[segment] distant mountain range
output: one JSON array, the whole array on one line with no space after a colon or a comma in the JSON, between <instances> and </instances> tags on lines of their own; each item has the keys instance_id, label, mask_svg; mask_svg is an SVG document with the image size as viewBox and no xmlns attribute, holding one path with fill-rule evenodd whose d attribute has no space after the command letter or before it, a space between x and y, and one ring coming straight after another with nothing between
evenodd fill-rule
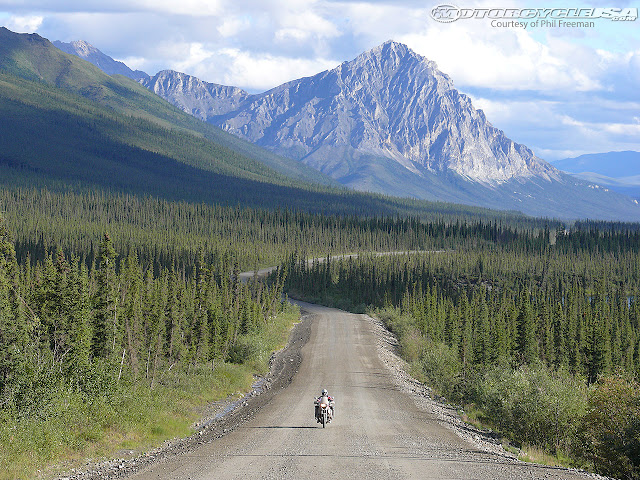
<instances>
[{"instance_id":1,"label":"distant mountain range","mask_svg":"<svg viewBox=\"0 0 640 480\"><path fill-rule=\"evenodd\" d=\"M555 167L566 172L575 174L587 172L590 172L609 177L618 178L640 175L640 152L630 151L616 151L612 152L587 154L572 158L568 158L552 162Z\"/></svg>"},{"instance_id":2,"label":"distant mountain range","mask_svg":"<svg viewBox=\"0 0 640 480\"><path fill-rule=\"evenodd\" d=\"M114 192L201 203L268 208L286 208L291 210L362 216L410 215L416 217L493 220L497 219L522 220L516 212L500 212L474 207L394 198L362 193L347 189L323 174L299 162L275 154L183 112L133 80L120 75L109 75L87 61L61 51L46 39L36 34L17 34L0 27L0 189L45 188L64 192L73 191ZM137 201L132 197L132 209Z\"/></svg>"},{"instance_id":3,"label":"distant mountain range","mask_svg":"<svg viewBox=\"0 0 640 480\"><path fill-rule=\"evenodd\" d=\"M613 190L630 196L636 199L640 199L640 152L630 151L612 152L587 154L576 157L560 160L553 163L556 168L571 174L575 177Z\"/></svg>"},{"instance_id":4,"label":"distant mountain range","mask_svg":"<svg viewBox=\"0 0 640 480\"><path fill-rule=\"evenodd\" d=\"M461 203L502 209L519 210L532 215L565 218L640 219L640 206L629 198L566 175L536 156L526 146L515 143L490 124L482 111L474 109L470 99L455 89L450 78L438 71L434 63L416 54L404 45L390 41L332 69L307 78L292 81L261 94L251 95L239 88L212 84L178 72L163 71L152 77L129 71L128 75L188 113L283 156L312 167L353 188L393 195ZM76 43L87 59L95 62L102 57L86 44ZM114 66L102 58L101 64Z\"/></svg>"}]
</instances>

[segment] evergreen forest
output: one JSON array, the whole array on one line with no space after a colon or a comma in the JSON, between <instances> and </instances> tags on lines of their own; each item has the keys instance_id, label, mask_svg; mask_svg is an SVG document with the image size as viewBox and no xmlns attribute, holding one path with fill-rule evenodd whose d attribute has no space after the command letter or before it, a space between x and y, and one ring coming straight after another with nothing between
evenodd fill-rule
<instances>
[{"instance_id":1,"label":"evergreen forest","mask_svg":"<svg viewBox=\"0 0 640 480\"><path fill-rule=\"evenodd\" d=\"M401 352L415 374L442 395L464 408L463 414L487 424L519 445L528 443L569 464L583 466L616 478L640 478L640 235L633 227L587 223L565 230L512 231L495 225L470 225L455 247L431 252L384 256L371 255L306 262L306 257L293 254L282 266L287 269L286 288L292 295L358 312L370 311L400 338Z\"/></svg>"},{"instance_id":2,"label":"evergreen forest","mask_svg":"<svg viewBox=\"0 0 640 480\"><path fill-rule=\"evenodd\" d=\"M422 217L315 213L302 210L212 205L100 190L94 192L13 187L3 189L0 270L0 414L3 420L0 437L7 449L0 457L6 478L16 478L65 456L55 439L62 433L69 458L87 451L108 455L108 443L138 445L131 436L160 439L188 432L188 418L168 432L143 415L176 415L176 411L159 413L161 399L176 394L178 408L186 402L203 402L248 388L254 375L265 371L271 352L284 342L298 312L285 301L285 293L359 312L372 311L397 335L414 374L516 443L526 440L575 464L620 477L637 475L638 421L638 378L640 374L639 229L631 224L583 222L571 225L523 218L474 221L457 213L423 213ZM239 272L270 265L281 265L267 282L240 282ZM596 416L602 407L618 413L614 421ZM339 260L331 257L345 252L360 255ZM624 440L620 445L611 441L611 435ZM396 252L377 257L371 252ZM614 401L606 391L617 390ZM43 424L53 431L42 435Z\"/></svg>"},{"instance_id":3,"label":"evergreen forest","mask_svg":"<svg viewBox=\"0 0 640 480\"><path fill-rule=\"evenodd\" d=\"M0 438L0 478L30 478L38 467L89 455L112 455L118 445L146 448L169 437L188 434L197 405L249 389L255 375L265 373L271 353L285 342L292 323L300 316L283 298L287 268L280 269L270 282L240 282L238 272L281 263L297 250L314 257L335 253L451 248L467 236L466 213L423 212L423 217L313 213L303 210L214 205L100 190L5 187L0 194L2 209L0 272ZM487 242L491 232L483 227L474 232ZM534 229L540 222L518 217L522 224Z\"/></svg>"},{"instance_id":4,"label":"evergreen forest","mask_svg":"<svg viewBox=\"0 0 640 480\"><path fill-rule=\"evenodd\" d=\"M538 447L563 465L574 465L619 478L640 479L640 224L605 222L572 222L526 217L520 213L348 191L302 163L282 158L189 116L129 79L108 76L89 63L65 54L38 35L18 35L0 27L0 414L0 480L44 476L78 465L86 458L108 458L123 450L146 451L168 439L189 436L203 406L224 398L240 398L268 368L271 354L282 347L301 312L286 300L289 295L377 316L399 339L401 352L414 375L459 408L464 419L489 427L518 447ZM267 281L241 281L240 272L279 265Z\"/></svg>"}]
</instances>

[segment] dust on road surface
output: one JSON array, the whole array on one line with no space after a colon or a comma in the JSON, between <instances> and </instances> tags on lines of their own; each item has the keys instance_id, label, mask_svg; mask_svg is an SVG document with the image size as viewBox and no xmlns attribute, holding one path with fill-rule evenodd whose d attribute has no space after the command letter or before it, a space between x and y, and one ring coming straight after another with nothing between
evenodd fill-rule
<instances>
[{"instance_id":1,"label":"dust on road surface","mask_svg":"<svg viewBox=\"0 0 640 480\"><path fill-rule=\"evenodd\" d=\"M288 386L273 384L272 395L264 396L264 404L249 419L219 438L212 437L201 445L195 445L176 455L172 455L145 467L128 478L139 480L163 479L184 480L259 478L266 479L316 479L327 475L338 478L396 479L409 478L432 479L585 479L582 474L562 469L522 463L498 454L483 451L441 424L433 413L417 407L411 396L398 387L389 368L380 361L373 324L366 317L320 306L300 303L303 309L312 314L309 339L302 349L302 359L297 372ZM312 400L326 387L336 400L336 418L325 429L314 421Z\"/></svg>"}]
</instances>

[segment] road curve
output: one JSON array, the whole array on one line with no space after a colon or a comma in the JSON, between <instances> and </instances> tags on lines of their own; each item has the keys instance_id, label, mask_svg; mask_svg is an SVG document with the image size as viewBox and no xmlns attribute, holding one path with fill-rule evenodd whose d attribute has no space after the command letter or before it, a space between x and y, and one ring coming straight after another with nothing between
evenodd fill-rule
<instances>
[{"instance_id":1,"label":"road curve","mask_svg":"<svg viewBox=\"0 0 640 480\"><path fill-rule=\"evenodd\" d=\"M585 479L582 475L560 469L516 462L504 457L480 451L440 423L430 414L419 409L411 398L396 387L389 371L378 357L375 338L370 321L364 317L325 307L301 303L302 309L313 315L309 340L303 348L299 370L288 387L282 389L251 418L223 436L148 466L130 477L137 480L166 479L178 480L231 479L315 479L328 475L335 478L399 479L408 478L433 479ZM336 398L336 419L325 429L315 422L313 415L313 400L324 387Z\"/></svg>"},{"instance_id":2,"label":"road curve","mask_svg":"<svg viewBox=\"0 0 640 480\"><path fill-rule=\"evenodd\" d=\"M251 271L241 272L238 277L241 281L246 282L250 279L255 277L264 278L278 268L278 266L273 266ZM405 251L370 252L369 255L378 256L386 256L399 255L416 254L441 253L446 250L408 250ZM350 258L356 258L365 253L354 253L352 254L344 254L334 255L330 257L330 261ZM324 263L327 257L319 257L315 258L307 259L307 265L312 266L314 262Z\"/></svg>"}]
</instances>

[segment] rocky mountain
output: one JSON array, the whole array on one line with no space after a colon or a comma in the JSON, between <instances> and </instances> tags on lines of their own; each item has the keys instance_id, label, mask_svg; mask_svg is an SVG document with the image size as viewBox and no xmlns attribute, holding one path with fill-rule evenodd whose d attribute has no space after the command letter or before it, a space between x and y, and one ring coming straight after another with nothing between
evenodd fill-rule
<instances>
[{"instance_id":1,"label":"rocky mountain","mask_svg":"<svg viewBox=\"0 0 640 480\"><path fill-rule=\"evenodd\" d=\"M130 69L127 65L122 62L115 60L111 57L105 54L87 42L82 40L67 43L59 41L51 42L58 48L66 53L75 55L93 64L109 75L120 74L137 81L148 78L150 76L143 71Z\"/></svg>"},{"instance_id":2,"label":"rocky mountain","mask_svg":"<svg viewBox=\"0 0 640 480\"><path fill-rule=\"evenodd\" d=\"M140 81L143 85L183 110L204 121L222 114L236 110L250 95L242 89L205 82L193 76L171 70L163 70L152 77L148 77Z\"/></svg>"},{"instance_id":3,"label":"rocky mountain","mask_svg":"<svg viewBox=\"0 0 640 480\"><path fill-rule=\"evenodd\" d=\"M482 111L474 108L470 98L456 90L451 79L437 69L436 64L397 42L389 41L333 69L312 76L291 81L263 93L252 95L238 88L208 83L188 75L165 70L140 82L179 108L239 137L312 167L354 189L398 196L450 202L519 211L532 215L565 218L584 218L640 220L640 207L637 202L593 183L569 176L538 157L526 146L513 142L500 130L492 126Z\"/></svg>"},{"instance_id":4,"label":"rocky mountain","mask_svg":"<svg viewBox=\"0 0 640 480\"><path fill-rule=\"evenodd\" d=\"M392 159L418 176L428 172L451 171L474 181L493 183L524 177L558 178L556 170L536 157L531 150L508 139L503 132L491 126L483 112L474 109L470 99L456 90L450 78L439 71L434 63L418 55L402 44L390 41L332 69L308 78L296 80L250 98L235 111L209 119L225 130L313 166L326 173L343 179L358 171L344 168L345 164L362 156ZM336 164L336 152L340 150L340 161Z\"/></svg>"}]
</instances>

